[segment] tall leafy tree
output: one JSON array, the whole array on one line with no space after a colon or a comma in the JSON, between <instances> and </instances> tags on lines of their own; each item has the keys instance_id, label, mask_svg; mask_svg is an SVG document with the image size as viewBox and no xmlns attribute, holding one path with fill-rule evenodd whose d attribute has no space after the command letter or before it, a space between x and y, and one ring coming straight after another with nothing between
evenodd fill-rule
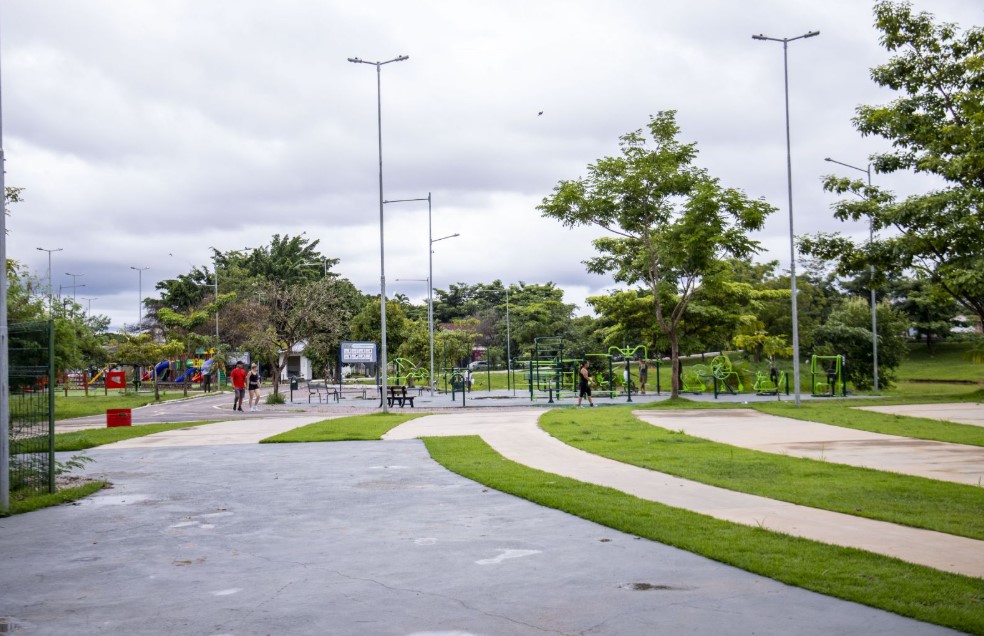
<instances>
[{"instance_id":1,"label":"tall leafy tree","mask_svg":"<svg viewBox=\"0 0 984 636\"><path fill-rule=\"evenodd\" d=\"M826 323L814 329L813 338L814 342L813 349L817 355L845 355L847 377L858 390L866 390L872 388L874 367L871 343L871 326L870 307L862 298L848 298L832 312ZM906 341L908 322L904 315L883 301L876 308L879 333L879 376L884 387L891 387L895 380L895 371L908 353Z\"/></svg>"},{"instance_id":2,"label":"tall leafy tree","mask_svg":"<svg viewBox=\"0 0 984 636\"><path fill-rule=\"evenodd\" d=\"M565 226L598 225L612 234L593 241L600 255L585 261L589 272L612 274L616 280L630 285L645 284L652 296L652 315L669 341L672 365L678 364L680 328L692 299L703 286L717 285L727 271L726 257L744 258L759 251L759 244L748 233L761 228L767 215L776 209L764 201L750 199L740 190L723 187L703 169L692 165L697 155L696 144L682 144L676 139L679 132L673 111L663 111L650 119L646 135L642 129L621 136L621 156L606 157L588 166L588 177L559 183L538 208L543 215L561 221ZM679 394L678 378L673 374L672 396Z\"/></svg>"},{"instance_id":3,"label":"tall leafy tree","mask_svg":"<svg viewBox=\"0 0 984 636\"><path fill-rule=\"evenodd\" d=\"M873 264L879 272L915 269L984 321L984 62L984 30L977 26L961 33L956 25L936 22L930 13L915 13L907 2L880 1L874 6L875 26L881 33L880 44L893 55L887 63L871 70L874 83L897 92L897 99L886 105L860 105L853 123L862 136L875 135L890 141L893 149L872 156L874 171L884 173L908 170L938 176L946 184L939 189L899 200L891 193L858 180L827 176L823 187L833 193L857 195L834 204L835 216L841 220L870 218L876 231L887 227L895 231L879 241L857 245L839 235L818 235L803 242L804 251L838 263L840 273L855 273Z\"/></svg>"}]
</instances>

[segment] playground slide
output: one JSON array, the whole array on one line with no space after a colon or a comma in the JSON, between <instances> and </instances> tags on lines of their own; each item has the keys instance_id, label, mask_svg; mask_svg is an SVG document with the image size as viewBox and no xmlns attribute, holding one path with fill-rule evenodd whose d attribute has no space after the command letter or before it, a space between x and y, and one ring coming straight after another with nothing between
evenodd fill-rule
<instances>
[{"instance_id":1,"label":"playground slide","mask_svg":"<svg viewBox=\"0 0 984 636\"><path fill-rule=\"evenodd\" d=\"M188 380L192 382L192 376L198 373L198 369L194 367L189 367L185 373L183 373L175 379L175 382L178 383L185 381L186 376L188 376Z\"/></svg>"},{"instance_id":2,"label":"playground slide","mask_svg":"<svg viewBox=\"0 0 984 636\"><path fill-rule=\"evenodd\" d=\"M166 360L157 364L155 368L155 373L158 378L169 368L169 362ZM149 371L143 374L142 379L144 381L148 381L153 379Z\"/></svg>"},{"instance_id":3,"label":"playground slide","mask_svg":"<svg viewBox=\"0 0 984 636\"><path fill-rule=\"evenodd\" d=\"M111 366L107 364L86 383L89 385L91 385L99 379Z\"/></svg>"}]
</instances>

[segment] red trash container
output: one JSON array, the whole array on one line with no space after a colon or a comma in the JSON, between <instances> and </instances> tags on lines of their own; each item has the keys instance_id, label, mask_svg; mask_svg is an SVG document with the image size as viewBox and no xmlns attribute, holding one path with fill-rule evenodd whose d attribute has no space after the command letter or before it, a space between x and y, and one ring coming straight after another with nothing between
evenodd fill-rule
<instances>
[{"instance_id":1,"label":"red trash container","mask_svg":"<svg viewBox=\"0 0 984 636\"><path fill-rule=\"evenodd\" d=\"M112 427L131 426L131 409L107 409L106 413L107 427Z\"/></svg>"}]
</instances>

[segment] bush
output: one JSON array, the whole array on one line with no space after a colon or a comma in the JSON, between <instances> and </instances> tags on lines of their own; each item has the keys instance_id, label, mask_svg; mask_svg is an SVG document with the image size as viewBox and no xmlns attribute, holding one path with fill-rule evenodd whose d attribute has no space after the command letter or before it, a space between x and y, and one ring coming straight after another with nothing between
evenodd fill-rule
<instances>
[{"instance_id":1,"label":"bush","mask_svg":"<svg viewBox=\"0 0 984 636\"><path fill-rule=\"evenodd\" d=\"M279 393L271 393L266 396L265 403L269 405L284 404L287 402L283 394Z\"/></svg>"}]
</instances>

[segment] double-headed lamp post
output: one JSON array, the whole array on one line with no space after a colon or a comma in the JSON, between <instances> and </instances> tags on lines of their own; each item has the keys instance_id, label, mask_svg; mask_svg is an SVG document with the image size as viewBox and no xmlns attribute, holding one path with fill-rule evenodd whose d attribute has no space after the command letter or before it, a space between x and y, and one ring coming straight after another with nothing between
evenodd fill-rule
<instances>
[{"instance_id":1,"label":"double-headed lamp post","mask_svg":"<svg viewBox=\"0 0 984 636\"><path fill-rule=\"evenodd\" d=\"M773 38L761 34L752 36L754 40L782 42L783 46L785 99L786 144L787 154L787 182L789 217L791 292L794 385L795 389L795 403L798 407L801 401L800 392L800 370L796 272L795 264L796 258L794 231L793 201L791 167L790 121L789 112L788 52L788 43L796 40L808 38L819 35L819 31L812 31L805 34L791 38Z\"/></svg>"},{"instance_id":2,"label":"double-headed lamp post","mask_svg":"<svg viewBox=\"0 0 984 636\"><path fill-rule=\"evenodd\" d=\"M48 284L49 318L51 317L52 313L52 254L54 252L58 252L63 251L63 248L55 248L49 249L40 247L36 247L37 251L43 251L48 253Z\"/></svg>"},{"instance_id":3,"label":"double-headed lamp post","mask_svg":"<svg viewBox=\"0 0 984 636\"><path fill-rule=\"evenodd\" d=\"M72 286L73 290L73 303L77 302L76 301L76 286L86 286L84 285L77 285L77 278L86 275L83 273L75 274L66 272L66 275L72 277L73 282Z\"/></svg>"},{"instance_id":4,"label":"double-headed lamp post","mask_svg":"<svg viewBox=\"0 0 984 636\"><path fill-rule=\"evenodd\" d=\"M87 310L86 314L87 316L91 315L91 301L93 300L97 300L100 298L96 297L84 297L81 299L87 301Z\"/></svg>"},{"instance_id":5,"label":"double-headed lamp post","mask_svg":"<svg viewBox=\"0 0 984 636\"><path fill-rule=\"evenodd\" d=\"M435 239L432 236L432 199L430 191L426 198L418 198L394 200L387 200L383 203L391 203L421 201L428 201L428 229L429 245L428 249L429 267L429 272L427 280L428 286L428 316L430 347L430 391L432 398L434 393L435 379L434 327L433 308L433 244L440 241L461 236L457 233Z\"/></svg>"},{"instance_id":6,"label":"double-headed lamp post","mask_svg":"<svg viewBox=\"0 0 984 636\"><path fill-rule=\"evenodd\" d=\"M380 279L381 350L380 363L381 375L380 398L382 412L389 412L385 397L382 393L388 385L387 370L386 306L385 275L384 231L383 214L383 177L381 115L381 66L391 63L405 61L409 56L401 55L389 60L372 62L363 60L357 57L347 58L349 62L376 66L377 76L377 117L379 172L379 201L380 233Z\"/></svg>"},{"instance_id":7,"label":"double-headed lamp post","mask_svg":"<svg viewBox=\"0 0 984 636\"><path fill-rule=\"evenodd\" d=\"M140 267L130 266L130 269L138 272L138 318L137 329L139 330L142 323L142 307L143 303L142 294L142 272L150 269L150 267Z\"/></svg>"},{"instance_id":8,"label":"double-headed lamp post","mask_svg":"<svg viewBox=\"0 0 984 636\"><path fill-rule=\"evenodd\" d=\"M869 270L870 276L870 296L872 331L873 373L873 385L876 395L879 391L878 355L877 340L877 323L876 308L877 306L875 284L875 269L872 263ZM866 168L862 168L826 157L825 161L833 163L862 172L866 173L869 189L871 186L871 167L870 163ZM873 219L869 219L869 247L873 242Z\"/></svg>"}]
</instances>

